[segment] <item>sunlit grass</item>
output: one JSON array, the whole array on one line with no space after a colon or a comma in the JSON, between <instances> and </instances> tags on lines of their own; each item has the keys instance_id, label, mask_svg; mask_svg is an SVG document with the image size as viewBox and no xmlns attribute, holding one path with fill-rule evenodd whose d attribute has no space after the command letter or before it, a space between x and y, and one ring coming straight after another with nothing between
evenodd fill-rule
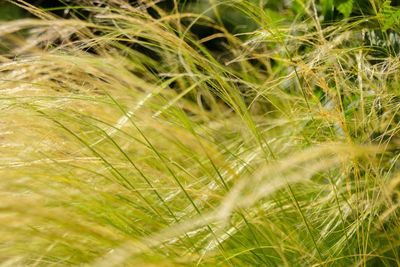
<instances>
[{"instance_id":1,"label":"sunlit grass","mask_svg":"<svg viewBox=\"0 0 400 267\"><path fill-rule=\"evenodd\" d=\"M368 22L380 17L362 17L322 26L308 1L305 6L307 12L301 16L289 16L279 21L249 1L229 1L224 4L248 17L258 26L255 31L233 34L224 28L218 15L210 16L218 4L200 14L175 10L167 12L148 0L135 7L119 1L112 1L104 7L91 7L89 1L71 9L89 14L86 20L59 18L16 0L39 18L7 22L0 25L1 54L0 59L0 263L5 266L79 265L110 266L194 265L215 266L394 266L399 264L399 172L400 120L399 60L388 41L387 46L375 47L365 39L365 31L380 30L364 28ZM216 28L218 33L200 40L190 30L196 23ZM225 38L220 50L209 49L206 42L214 38ZM150 15L144 5L152 6L157 15Z\"/></svg>"}]
</instances>

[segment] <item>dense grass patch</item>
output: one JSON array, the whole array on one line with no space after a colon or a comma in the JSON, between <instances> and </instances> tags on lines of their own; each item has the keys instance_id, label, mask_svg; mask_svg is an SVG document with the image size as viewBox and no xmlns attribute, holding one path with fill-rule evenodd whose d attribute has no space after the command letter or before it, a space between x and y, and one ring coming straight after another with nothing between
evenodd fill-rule
<instances>
[{"instance_id":1,"label":"dense grass patch","mask_svg":"<svg viewBox=\"0 0 400 267\"><path fill-rule=\"evenodd\" d=\"M333 6L330 11L316 1L292 1L297 5L268 8L258 1L211 1L207 6L175 1L158 4L154 1L72 1L64 8L66 16L60 17L22 1L10 1L32 13L32 18L1 22L0 29L0 263L4 266L63 266L80 265L109 266L216 266L395 266L400 264L399 222L400 190L400 77L398 11L389 1L369 1L368 12L360 8L355 16L350 16L348 6ZM328 21L325 17L333 12L342 14L342 19Z\"/></svg>"}]
</instances>

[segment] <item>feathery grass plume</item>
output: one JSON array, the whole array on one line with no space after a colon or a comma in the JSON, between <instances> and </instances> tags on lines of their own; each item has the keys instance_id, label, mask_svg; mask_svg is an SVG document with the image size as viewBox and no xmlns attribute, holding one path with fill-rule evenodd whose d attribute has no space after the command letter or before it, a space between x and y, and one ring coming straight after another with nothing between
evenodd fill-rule
<instances>
[{"instance_id":1,"label":"feathery grass plume","mask_svg":"<svg viewBox=\"0 0 400 267\"><path fill-rule=\"evenodd\" d=\"M387 38L386 31L382 31L383 46L372 45L371 36L381 28L368 28L371 21L380 21L379 1L373 1L377 16L356 17L330 24L323 24L314 1L296 1L304 12L296 14L294 8L282 6L279 14L255 1L210 1L211 6L202 10L182 7L180 1L174 1L171 10L156 1L76 1L70 1L68 6L69 18L62 18L20 0L11 2L29 11L33 17L1 23L0 28L0 235L0 266L65 266L78 265L101 266L178 266L182 265L221 266L392 266L400 263L399 224L400 64L395 47L396 38ZM242 14L252 25L244 32L234 33L225 27L223 10ZM195 29L200 26L215 30L207 37L197 35ZM217 50L207 46L211 40L219 40Z\"/></svg>"}]
</instances>

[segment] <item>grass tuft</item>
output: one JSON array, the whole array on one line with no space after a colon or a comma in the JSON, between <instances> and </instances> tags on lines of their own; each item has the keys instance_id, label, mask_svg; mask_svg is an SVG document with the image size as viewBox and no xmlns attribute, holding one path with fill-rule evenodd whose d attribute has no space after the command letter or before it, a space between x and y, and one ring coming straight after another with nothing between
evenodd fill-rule
<instances>
[{"instance_id":1,"label":"grass tuft","mask_svg":"<svg viewBox=\"0 0 400 267\"><path fill-rule=\"evenodd\" d=\"M82 265L105 266L216 266L394 266L400 264L399 222L400 190L400 75L397 34L388 30L378 4L375 15L365 15L325 24L319 17L314 1L301 1L304 15L285 8L281 17L252 1L210 1L211 7L181 6L176 0L174 8L168 9L153 1L140 1L136 4L116 0L97 5L95 1L74 1L65 9L70 15L64 18L20 0L10 2L29 11L33 18L2 22L0 28L0 266L61 266ZM232 17L244 16L248 26L232 29L223 19L223 11L232 12ZM204 37L195 33L203 27L215 32Z\"/></svg>"}]
</instances>

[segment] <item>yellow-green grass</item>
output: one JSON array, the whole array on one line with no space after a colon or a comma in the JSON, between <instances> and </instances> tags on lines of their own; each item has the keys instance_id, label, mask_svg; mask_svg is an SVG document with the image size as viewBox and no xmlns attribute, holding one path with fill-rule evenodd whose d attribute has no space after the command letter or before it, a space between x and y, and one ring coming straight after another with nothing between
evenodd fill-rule
<instances>
[{"instance_id":1,"label":"yellow-green grass","mask_svg":"<svg viewBox=\"0 0 400 267\"><path fill-rule=\"evenodd\" d=\"M75 18L63 19L20 1L13 1L29 10L37 18L0 23L1 54L0 59L0 266L181 266L395 266L400 264L399 191L400 61L388 45L379 49L366 44L362 36L366 29L368 21L379 21L381 16L362 17L323 26L312 8L314 1L303 1L305 14L278 21L249 1L228 1L224 3L252 19L258 27L255 31L235 35L224 29L218 10L219 1L201 14L161 10L151 0L134 7L124 1L114 0L101 7L91 6L88 0L69 8L90 12L86 20ZM200 40L190 30L194 24L203 24L216 29L220 33ZM208 39L225 37L224 51L209 50L204 44ZM152 6L158 17L147 13L145 5Z\"/></svg>"}]
</instances>

